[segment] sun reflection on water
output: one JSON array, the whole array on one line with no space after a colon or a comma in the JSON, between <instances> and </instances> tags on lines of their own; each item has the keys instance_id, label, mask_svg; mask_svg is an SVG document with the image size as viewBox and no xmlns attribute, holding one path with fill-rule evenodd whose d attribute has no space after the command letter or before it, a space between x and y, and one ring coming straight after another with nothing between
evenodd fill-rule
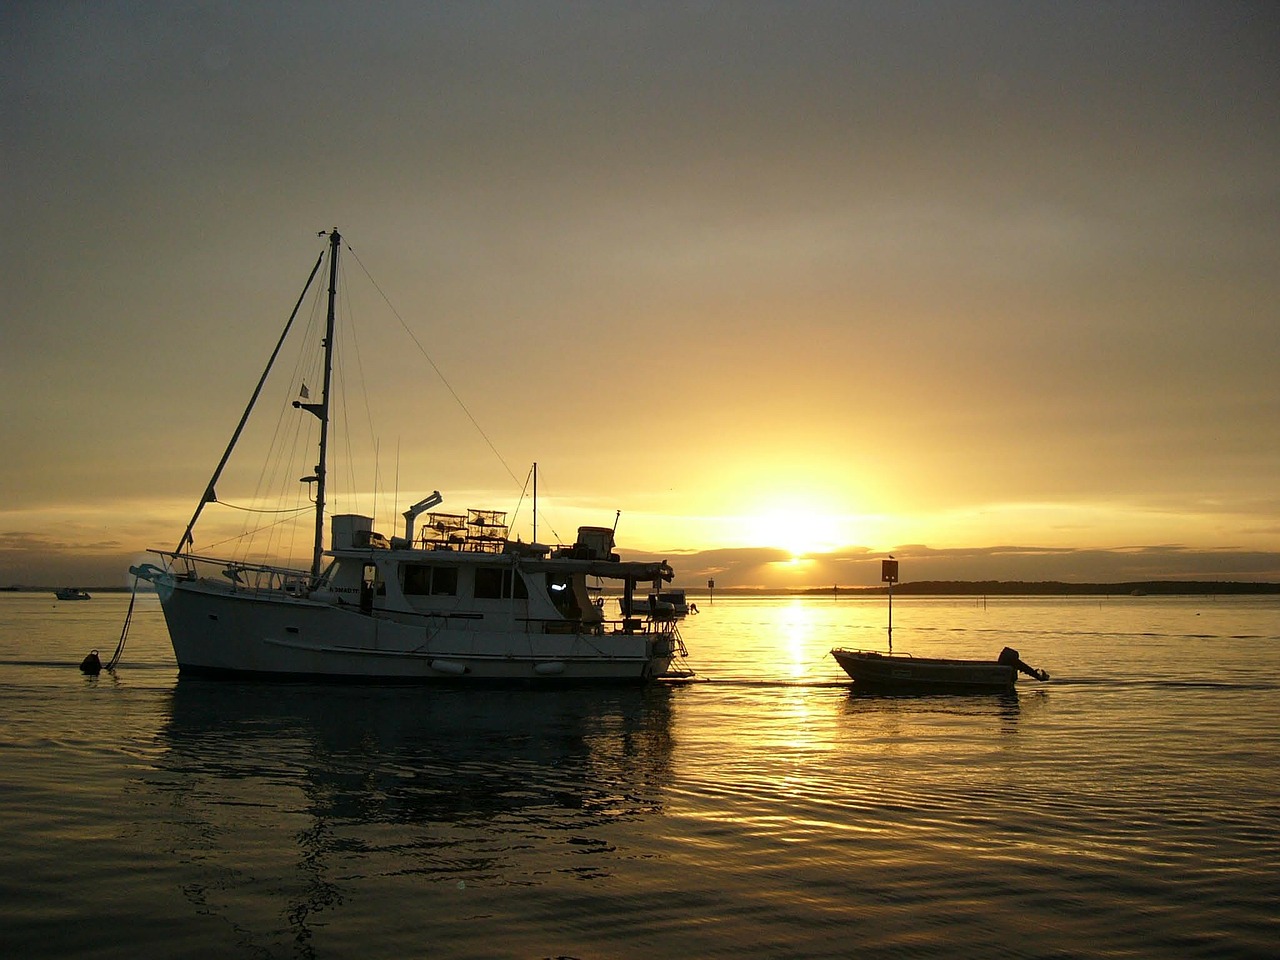
<instances>
[{"instance_id":1,"label":"sun reflection on water","mask_svg":"<svg viewBox=\"0 0 1280 960\"><path fill-rule=\"evenodd\" d=\"M807 675L812 651L812 640L815 632L816 616L813 606L796 597L779 618L782 629L788 675L793 681Z\"/></svg>"}]
</instances>

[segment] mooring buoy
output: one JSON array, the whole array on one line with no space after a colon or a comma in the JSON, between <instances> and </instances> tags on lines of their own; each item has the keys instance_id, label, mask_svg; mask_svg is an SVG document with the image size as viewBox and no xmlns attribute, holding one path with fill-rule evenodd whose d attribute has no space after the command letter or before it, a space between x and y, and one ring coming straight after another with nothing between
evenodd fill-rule
<instances>
[{"instance_id":1,"label":"mooring buoy","mask_svg":"<svg viewBox=\"0 0 1280 960\"><path fill-rule=\"evenodd\" d=\"M102 665L97 648L93 649L84 659L80 665L80 669L84 674L96 676L102 671Z\"/></svg>"}]
</instances>

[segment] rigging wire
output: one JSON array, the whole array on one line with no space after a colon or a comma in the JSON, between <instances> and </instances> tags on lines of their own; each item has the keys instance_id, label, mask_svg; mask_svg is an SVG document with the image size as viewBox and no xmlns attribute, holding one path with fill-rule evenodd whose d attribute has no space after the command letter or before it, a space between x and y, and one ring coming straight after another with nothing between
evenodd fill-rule
<instances>
[{"instance_id":1,"label":"rigging wire","mask_svg":"<svg viewBox=\"0 0 1280 960\"><path fill-rule=\"evenodd\" d=\"M542 514L544 522L554 537L556 542L563 543L564 541L553 523ZM531 468L530 474L531 478L533 473L533 468ZM545 477L543 483L545 487Z\"/></svg>"},{"instance_id":2,"label":"rigging wire","mask_svg":"<svg viewBox=\"0 0 1280 960\"><path fill-rule=\"evenodd\" d=\"M512 513L510 525L513 528L517 522L532 480L533 472L532 464L521 487L520 494L515 509Z\"/></svg>"},{"instance_id":3,"label":"rigging wire","mask_svg":"<svg viewBox=\"0 0 1280 960\"><path fill-rule=\"evenodd\" d=\"M532 480L535 467L531 465L530 469L523 483L516 507L513 512L509 527L514 528L519 518L520 512L526 499ZM553 523L547 521L547 526L558 543L563 541Z\"/></svg>"},{"instance_id":4,"label":"rigging wire","mask_svg":"<svg viewBox=\"0 0 1280 960\"><path fill-rule=\"evenodd\" d=\"M520 486L520 480L498 450L493 442L472 414L448 380L386 294L372 276L348 242L347 249L364 272L366 277L377 291L410 338L462 410L470 420L485 442L516 485Z\"/></svg>"},{"instance_id":5,"label":"rigging wire","mask_svg":"<svg viewBox=\"0 0 1280 960\"><path fill-rule=\"evenodd\" d=\"M374 421L373 410L368 391L369 378L365 376L354 309L351 298L351 285L347 280L347 266L345 259L338 264L343 278L338 292L343 299L343 316L345 320L342 329L344 336L348 337L355 359L358 381L370 438L374 444L374 476L372 486L373 505L370 514L376 518L378 497L380 492L378 468L380 463L377 452L380 446ZM350 494L354 499L358 490L355 474L356 459L351 448L351 438L355 435L351 427L346 407L347 387L344 375L341 386L343 400L344 436L347 448L348 481L350 485ZM342 340L334 346L342 346ZM350 244L346 248L351 251Z\"/></svg>"},{"instance_id":6,"label":"rigging wire","mask_svg":"<svg viewBox=\"0 0 1280 960\"><path fill-rule=\"evenodd\" d=\"M308 440L307 419L289 415L288 403L280 411L267 448L276 452L264 461L250 502L293 501L295 506L274 509L247 507L215 499L211 500L246 514L241 533L208 546L237 542L241 555L260 547L269 553L274 549L286 555L290 563L298 534L295 524L285 531L282 525L311 508L310 487L292 484L291 464L302 462L302 448ZM349 243L343 243L370 283L505 470L521 490L515 514L516 518L528 494L529 476L521 483L494 443ZM371 437L374 433L373 417L360 347L352 319L353 314L344 261L338 265L345 278L339 286L345 300L343 338L333 346L338 352L349 335ZM349 486L347 495L355 497L357 487L354 476L351 421L344 367L339 363L334 401L348 455L345 459L351 476L341 477ZM302 349L296 354L291 382L297 388L322 377L314 350ZM314 291L302 342L313 343L320 334L324 291L318 286ZM268 523L253 524L251 516L282 515L284 519ZM559 539L553 524L548 523L548 529ZM379 480L375 477L375 504ZM309 502L301 503L305 495Z\"/></svg>"},{"instance_id":7,"label":"rigging wire","mask_svg":"<svg viewBox=\"0 0 1280 960\"><path fill-rule=\"evenodd\" d=\"M348 241L344 238L344 244L351 257L360 267L369 282L377 292L447 390L475 428L508 475L521 491L518 504L509 527L514 527L520 508L519 503L525 499L532 474L532 469L522 484L520 480L439 367L373 276ZM552 523L548 522L547 526L558 542L562 539Z\"/></svg>"},{"instance_id":8,"label":"rigging wire","mask_svg":"<svg viewBox=\"0 0 1280 960\"><path fill-rule=\"evenodd\" d=\"M310 509L306 506L275 509L255 508L237 505L218 499L217 503L222 506L249 513L262 514L294 514Z\"/></svg>"},{"instance_id":9,"label":"rigging wire","mask_svg":"<svg viewBox=\"0 0 1280 960\"><path fill-rule=\"evenodd\" d=\"M308 505L296 508L293 516L286 516L270 524L256 528L250 532L231 536L219 541L212 542L202 549L216 548L225 544L243 540L247 536L251 538L257 534L291 522L297 514L306 511L311 511L312 507ZM290 566L295 563L291 553L282 561L281 566ZM252 547L252 538L250 540L248 547ZM248 551L246 548L242 553L247 555Z\"/></svg>"},{"instance_id":10,"label":"rigging wire","mask_svg":"<svg viewBox=\"0 0 1280 960\"><path fill-rule=\"evenodd\" d=\"M457 390L453 390L453 384L450 383L447 377L426 350L421 341L406 322L390 298L371 273L356 251L352 247L345 237L342 242L347 248L347 252L351 254L352 259L356 261L362 271L364 271L365 277L378 293L387 307L402 327L404 331L412 341L414 346L416 347L434 371L449 394L458 405L471 423L489 448L493 455L507 472L507 476L511 477L512 481L521 488L520 501L524 500L530 482L528 476L522 485L519 477L517 477L511 466L498 450L497 446L485 431L480 422L475 419L475 415L467 408L467 404L462 402L462 398L458 394ZM561 536L554 525L548 522L547 526L557 540L562 540ZM515 514L512 518L512 522L511 526L515 526L515 522L516 518L520 512L520 507L517 502Z\"/></svg>"},{"instance_id":11,"label":"rigging wire","mask_svg":"<svg viewBox=\"0 0 1280 960\"><path fill-rule=\"evenodd\" d=\"M211 495L220 476L247 422L296 316L323 260L323 253L318 258L299 297L252 395L214 473L206 487L206 491L187 526L175 552L180 552L191 537L192 531L206 503L212 499Z\"/></svg>"},{"instance_id":12,"label":"rigging wire","mask_svg":"<svg viewBox=\"0 0 1280 960\"><path fill-rule=\"evenodd\" d=\"M270 501L283 503L292 501L298 514L310 510L314 502L311 498L312 487L298 483L294 470L297 465L312 462L302 449L313 440L310 418L293 415L292 403L285 401L278 410L276 426L268 448L275 456L265 460L257 491ZM297 349L291 385L299 393L307 383L317 384L323 380L321 352L315 349L316 342L323 338L326 310L326 300L323 288L317 288L312 299L308 321ZM298 524L273 523L255 528L244 545L245 556L254 549L259 533L265 536L264 553L277 552L286 565L295 565L300 533Z\"/></svg>"}]
</instances>

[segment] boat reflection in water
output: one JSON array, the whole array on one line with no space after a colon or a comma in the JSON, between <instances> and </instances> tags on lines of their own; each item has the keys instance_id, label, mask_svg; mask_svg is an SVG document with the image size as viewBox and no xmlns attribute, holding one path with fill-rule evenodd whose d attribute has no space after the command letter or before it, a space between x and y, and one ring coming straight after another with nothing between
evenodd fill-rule
<instances>
[{"instance_id":1,"label":"boat reflection in water","mask_svg":"<svg viewBox=\"0 0 1280 960\"><path fill-rule=\"evenodd\" d=\"M607 877L625 853L627 837L644 831L647 818L660 811L671 776L671 690L663 686L547 689L425 689L418 687L295 685L179 680L173 692L171 717L160 733L163 751L146 783L174 812L166 827L175 835L154 838L158 851L180 851L184 858L183 895L199 910L278 939L280 917L289 916L295 944L309 940L311 918L343 907L349 899L405 895L404 878L411 877L416 899L474 883L474 889L539 886L553 876Z\"/></svg>"},{"instance_id":2,"label":"boat reflection in water","mask_svg":"<svg viewBox=\"0 0 1280 960\"><path fill-rule=\"evenodd\" d=\"M955 725L969 730L982 729L1013 735L1019 733L1019 724L1026 709L1039 710L1043 706L1045 691L1039 690L1022 697L1015 689L993 692L979 697L968 691L910 690L879 690L855 683L848 686L848 695L839 710L842 726L855 736L883 744L894 744L893 749L902 749L899 740L929 742L939 729Z\"/></svg>"}]
</instances>

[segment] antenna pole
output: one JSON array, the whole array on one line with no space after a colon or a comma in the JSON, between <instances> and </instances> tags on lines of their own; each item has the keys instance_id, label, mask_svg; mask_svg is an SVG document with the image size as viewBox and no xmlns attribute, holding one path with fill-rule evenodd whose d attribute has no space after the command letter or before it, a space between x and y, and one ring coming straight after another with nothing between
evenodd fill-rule
<instances>
[{"instance_id":1,"label":"antenna pole","mask_svg":"<svg viewBox=\"0 0 1280 960\"><path fill-rule=\"evenodd\" d=\"M882 560L882 572L881 581L888 584L888 637L889 653L892 654L892 607L893 585L898 579L898 561L890 554L887 559Z\"/></svg>"}]
</instances>

